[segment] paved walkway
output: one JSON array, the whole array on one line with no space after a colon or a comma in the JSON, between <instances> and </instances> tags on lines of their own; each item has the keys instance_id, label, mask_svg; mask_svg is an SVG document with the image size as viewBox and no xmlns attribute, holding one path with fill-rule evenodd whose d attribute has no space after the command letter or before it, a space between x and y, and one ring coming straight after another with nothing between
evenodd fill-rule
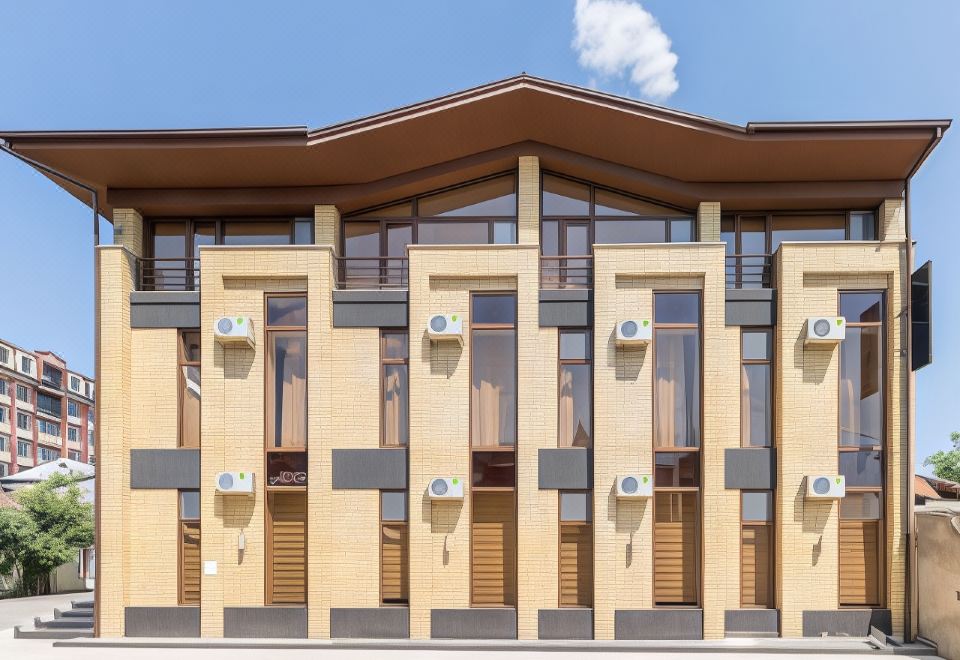
<instances>
[{"instance_id":1,"label":"paved walkway","mask_svg":"<svg viewBox=\"0 0 960 660\"><path fill-rule=\"evenodd\" d=\"M93 597L92 592L81 592L24 598L0 600L0 631L12 630L14 625L32 625L34 617L40 616L45 619L52 619L54 608L63 610L70 609L70 601L75 600L89 600Z\"/></svg>"}]
</instances>

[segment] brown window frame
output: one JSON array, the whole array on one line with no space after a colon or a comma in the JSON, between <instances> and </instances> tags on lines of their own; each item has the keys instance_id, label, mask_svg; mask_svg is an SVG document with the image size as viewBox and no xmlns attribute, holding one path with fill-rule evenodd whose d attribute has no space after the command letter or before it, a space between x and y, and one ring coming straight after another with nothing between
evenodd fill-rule
<instances>
[{"instance_id":1,"label":"brown window frame","mask_svg":"<svg viewBox=\"0 0 960 660\"><path fill-rule=\"evenodd\" d=\"M652 379L653 404L652 425L653 465L653 483L654 531L651 548L652 556L652 595L654 608L699 608L703 599L703 563L704 559L703 540L703 495L702 491L703 469L703 430L704 406L703 371L704 367L703 352L703 291L699 289L659 289L653 291L653 341L651 345L653 358ZM700 400L699 410L700 436L698 445L694 447L658 447L656 438L658 401L656 343L659 329L689 329L694 327L698 333L699 357L698 371ZM695 561L697 588L696 603L657 603L656 582L657 573L656 558L656 497L658 493L673 494L695 493L697 512L695 552L696 556ZM698 472L699 486L682 486L658 487L656 483L656 458L658 453L696 453L699 459ZM698 298L698 323L659 323L656 318L656 294L696 294Z\"/></svg>"},{"instance_id":2,"label":"brown window frame","mask_svg":"<svg viewBox=\"0 0 960 660\"><path fill-rule=\"evenodd\" d=\"M734 221L734 227L732 232L734 236L733 253L742 254L742 244L741 219L764 219L765 253L772 254L772 247L773 221L774 217L789 217L832 216L843 215L845 219L844 241L849 241L851 232L851 217L856 214L870 213L874 215L875 225L875 234L879 237L874 241L879 241L880 218L878 209L853 208L853 209L786 210L780 211L739 211L723 212L722 221Z\"/></svg>"},{"instance_id":3,"label":"brown window frame","mask_svg":"<svg viewBox=\"0 0 960 660\"><path fill-rule=\"evenodd\" d=\"M594 559L595 543L594 538L592 513L593 501L593 490L558 490L558 534L557 538L558 558L558 608L593 608L595 600L595 571L592 572L590 583L590 603L563 604L563 595L562 575L560 569L562 562L561 556L564 528L573 528L580 529L587 528L590 534L591 558ZM591 508L589 520L562 520L562 498L564 494L586 494Z\"/></svg>"},{"instance_id":4,"label":"brown window frame","mask_svg":"<svg viewBox=\"0 0 960 660\"><path fill-rule=\"evenodd\" d=\"M776 519L776 492L772 489L741 489L738 503L740 524L739 531L740 606L745 609L777 609L776 596L776 534L777 530ZM768 587L768 599L769 605L765 606L745 603L743 596L743 571L744 527L768 526L770 550L767 563ZM743 513L743 497L744 493L769 493L771 498L771 515L769 521L744 520Z\"/></svg>"},{"instance_id":5,"label":"brown window frame","mask_svg":"<svg viewBox=\"0 0 960 660\"><path fill-rule=\"evenodd\" d=\"M200 517L192 518L184 518L182 507L182 492L201 492L196 489L177 490L178 524L178 605L199 605L202 598L202 554L198 549L198 558L199 564L197 568L201 584L199 588L197 601L193 602L186 599L184 580L184 524L196 523L197 535L202 549L202 529L200 525Z\"/></svg>"},{"instance_id":6,"label":"brown window frame","mask_svg":"<svg viewBox=\"0 0 960 660\"><path fill-rule=\"evenodd\" d=\"M378 491L378 507L380 539L379 566L380 571L379 590L379 601L381 607L399 606L404 607L409 606L409 566L410 534L409 515L410 500L408 491L390 489ZM386 600L383 595L384 530L388 527L402 527L404 531L405 549L407 561L401 568L406 578L406 598ZM385 492L406 493L406 508L404 520L383 520L383 496Z\"/></svg>"},{"instance_id":7,"label":"brown window frame","mask_svg":"<svg viewBox=\"0 0 960 660\"><path fill-rule=\"evenodd\" d=\"M744 396L749 395L748 384L746 377L745 365L765 365L769 367L770 377L770 433L769 444L760 446L747 444L744 435L745 427L742 413L740 421L740 434L741 448L771 449L777 446L776 437L776 341L776 333L774 328L770 326L742 326L740 334L740 356L741 368L740 372L741 396L741 411L743 410ZM766 331L770 336L770 348L767 359L745 358L743 352L743 334L748 333L757 333Z\"/></svg>"},{"instance_id":8,"label":"brown window frame","mask_svg":"<svg viewBox=\"0 0 960 660\"><path fill-rule=\"evenodd\" d=\"M309 525L307 493L305 487L285 487L281 488L266 489L264 505L265 523L264 537L265 541L264 590L264 602L265 606L285 607L309 604ZM300 497L304 499L305 512L303 525L304 529L303 549L304 557L304 599L303 603L294 603L288 602L274 603L273 598L273 536L274 520L273 515L274 509L273 502L276 495L282 497L287 495Z\"/></svg>"},{"instance_id":9,"label":"brown window frame","mask_svg":"<svg viewBox=\"0 0 960 660\"><path fill-rule=\"evenodd\" d=\"M564 444L564 439L561 435L561 429L562 413L559 409L559 404L562 400L561 396L563 384L562 377L563 367L571 365L583 365L589 367L590 375L590 426L588 430L590 443L587 448L592 449L594 438L594 394L593 390L594 376L593 354L594 350L593 342L594 338L592 328L563 327L558 329L558 368L557 372L558 384L558 405L557 444L558 448L576 447L572 444ZM586 335L586 358L580 359L563 358L561 352L563 333L578 333Z\"/></svg>"},{"instance_id":10,"label":"brown window frame","mask_svg":"<svg viewBox=\"0 0 960 660\"><path fill-rule=\"evenodd\" d=\"M884 289L844 289L837 292L837 311L841 314L843 294L879 293L881 304L881 316L878 322L846 321L847 328L880 328L880 349L878 355L880 366L882 395L881 412L881 435L883 442L878 445L842 445L841 436L842 398L839 402L837 416L837 431L838 454L866 451L879 452L881 457L881 483L880 487L870 486L849 486L845 489L848 494L867 493L877 493L879 497L879 516L877 520L877 589L878 603L840 603L840 592L841 574L838 560L838 603L840 608L859 609L866 607L882 608L888 600L886 561L887 504L886 497L886 479L888 431L887 416L889 407L888 396L889 389L888 338L887 322L888 306L888 292ZM843 519L841 511L842 507L838 506L837 522L838 526L838 558L842 551L840 540L840 532L846 520L856 521L861 519ZM840 364L837 369L838 395L842 392L842 359L840 353L844 347L842 341L837 351Z\"/></svg>"},{"instance_id":11,"label":"brown window frame","mask_svg":"<svg viewBox=\"0 0 960 660\"><path fill-rule=\"evenodd\" d=\"M270 335L274 333L282 333L303 332L305 339L305 354L304 359L308 369L310 363L308 325L268 325L268 308L269 300L280 298L303 298L306 304L307 298L307 292L298 292L270 293L264 295L264 306L263 310L265 347L270 347ZM276 421L270 419L264 414L264 474L266 474L266 455L270 453L291 452L307 452L309 445L309 417L305 423L304 447L272 447L266 444L270 435L269 426ZM270 358L265 355L264 362L264 413L269 409L268 400L271 379L268 366ZM305 396L304 400L305 412L309 409L309 376L305 380ZM294 487L277 487L284 492L291 492Z\"/></svg>"},{"instance_id":12,"label":"brown window frame","mask_svg":"<svg viewBox=\"0 0 960 660\"><path fill-rule=\"evenodd\" d=\"M390 449L406 449L409 443L409 407L410 391L409 348L410 336L408 330L388 328L381 329L379 340L380 362L379 372L380 410L380 447ZM384 389L387 366L403 365L407 368L407 391L404 398L404 405L406 409L406 418L408 426L406 430L406 442L398 444L386 444L386 393ZM386 358L386 335L401 335L405 335L407 348L406 357L402 358Z\"/></svg>"},{"instance_id":13,"label":"brown window frame","mask_svg":"<svg viewBox=\"0 0 960 660\"><path fill-rule=\"evenodd\" d=\"M177 423L178 433L178 448L199 449L202 445L202 425L198 419L199 426L198 431L198 445L194 447L184 444L183 431L183 400L185 385L184 367L195 367L201 371L202 355L201 351L201 360L193 361L187 360L185 356L184 343L186 339L186 335L196 333L200 342L198 346L202 345L202 336L198 327L189 329L181 329L177 336L178 343L177 347L178 359L177 369L178 373L178 419ZM202 398L200 404L202 416Z\"/></svg>"}]
</instances>

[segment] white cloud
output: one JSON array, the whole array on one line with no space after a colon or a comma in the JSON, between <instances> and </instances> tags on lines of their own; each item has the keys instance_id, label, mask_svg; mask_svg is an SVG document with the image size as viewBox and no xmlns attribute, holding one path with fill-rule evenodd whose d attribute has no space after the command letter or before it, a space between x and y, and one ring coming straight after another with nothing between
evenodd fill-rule
<instances>
[{"instance_id":1,"label":"white cloud","mask_svg":"<svg viewBox=\"0 0 960 660\"><path fill-rule=\"evenodd\" d=\"M576 0L574 21L575 34L572 46L577 52L580 65L602 78L628 78L632 83L638 86L642 97L658 100L666 99L678 89L679 85L675 72L678 56L671 51L671 42L655 18L638 3L631 0Z\"/></svg>"}]
</instances>

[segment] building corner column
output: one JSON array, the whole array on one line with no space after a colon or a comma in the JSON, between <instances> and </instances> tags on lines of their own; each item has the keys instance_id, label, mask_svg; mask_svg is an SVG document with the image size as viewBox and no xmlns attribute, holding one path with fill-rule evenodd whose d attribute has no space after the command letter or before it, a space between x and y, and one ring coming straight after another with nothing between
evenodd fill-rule
<instances>
[{"instance_id":1,"label":"building corner column","mask_svg":"<svg viewBox=\"0 0 960 660\"><path fill-rule=\"evenodd\" d=\"M720 202L702 202L698 205L697 216L697 232L698 240L702 242L719 242L721 233L721 207Z\"/></svg>"},{"instance_id":2,"label":"building corner column","mask_svg":"<svg viewBox=\"0 0 960 660\"><path fill-rule=\"evenodd\" d=\"M902 242L906 240L905 208L904 200L899 198L884 199L879 208L878 219L878 239L884 242Z\"/></svg>"},{"instance_id":3,"label":"building corner column","mask_svg":"<svg viewBox=\"0 0 960 660\"><path fill-rule=\"evenodd\" d=\"M540 165L538 156L521 156L519 160L518 189L518 244L539 244L540 230Z\"/></svg>"},{"instance_id":4,"label":"building corner column","mask_svg":"<svg viewBox=\"0 0 960 660\"><path fill-rule=\"evenodd\" d=\"M314 207L314 243L318 245L329 245L333 246L334 252L339 254L341 215L339 210L335 205L327 204L321 204Z\"/></svg>"}]
</instances>

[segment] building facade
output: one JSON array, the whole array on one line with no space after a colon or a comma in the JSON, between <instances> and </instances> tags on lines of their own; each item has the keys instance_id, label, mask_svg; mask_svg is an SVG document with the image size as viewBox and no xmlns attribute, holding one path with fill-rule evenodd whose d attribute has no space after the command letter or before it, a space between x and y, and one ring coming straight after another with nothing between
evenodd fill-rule
<instances>
[{"instance_id":1,"label":"building facade","mask_svg":"<svg viewBox=\"0 0 960 660\"><path fill-rule=\"evenodd\" d=\"M0 478L61 457L92 464L95 460L94 413L95 383L93 379L68 369L66 362L52 352L24 350L7 341L0 340Z\"/></svg>"},{"instance_id":2,"label":"building facade","mask_svg":"<svg viewBox=\"0 0 960 660\"><path fill-rule=\"evenodd\" d=\"M114 225L114 244L97 247L99 378L97 634L104 636L673 639L868 633L870 624L909 637L912 376L908 181L949 125L944 121L732 125L531 77L519 77L326 129L3 134L13 149L96 188ZM843 341L815 342L813 316L844 326ZM843 497L817 495L821 478L846 485ZM224 471L237 483L244 494L225 493Z\"/></svg>"}]
</instances>

